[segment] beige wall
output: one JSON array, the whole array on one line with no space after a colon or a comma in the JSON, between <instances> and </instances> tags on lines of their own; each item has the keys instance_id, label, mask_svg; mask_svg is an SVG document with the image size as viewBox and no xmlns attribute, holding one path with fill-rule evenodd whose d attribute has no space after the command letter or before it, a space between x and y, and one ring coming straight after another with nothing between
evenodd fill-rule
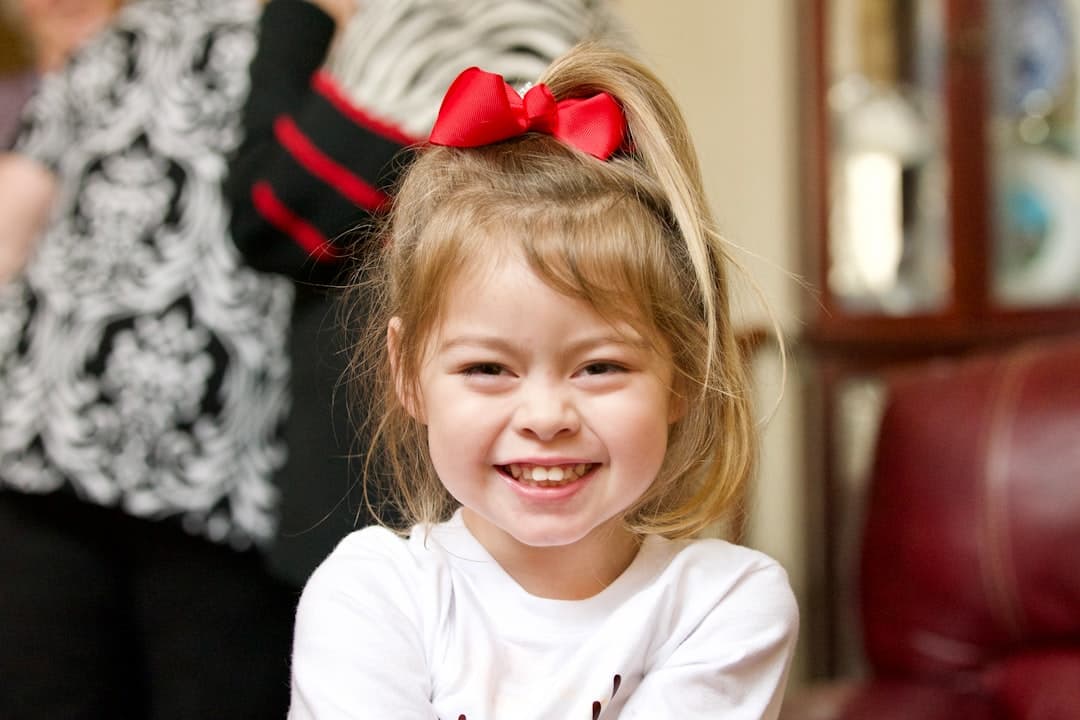
<instances>
[{"instance_id":1,"label":"beige wall","mask_svg":"<svg viewBox=\"0 0 1080 720\"><path fill-rule=\"evenodd\" d=\"M684 109L702 160L705 184L724 235L743 249L748 270L789 336L797 327L798 286L790 274L798 265L796 108L795 3L785 0L617 0L644 55L670 87ZM798 595L805 597L802 460L798 422L798 368L788 371L788 387L766 430L762 469L754 494L748 543L773 555L787 568ZM780 388L778 363L768 357L759 363L760 412L765 416L774 407ZM769 322L748 288L739 289L745 324ZM792 675L796 683L803 675L801 656Z\"/></svg>"}]
</instances>

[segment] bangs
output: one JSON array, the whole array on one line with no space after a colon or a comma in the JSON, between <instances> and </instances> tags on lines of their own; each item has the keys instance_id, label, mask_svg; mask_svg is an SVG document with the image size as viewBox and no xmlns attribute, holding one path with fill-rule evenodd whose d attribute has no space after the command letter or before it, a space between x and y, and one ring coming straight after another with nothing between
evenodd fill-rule
<instances>
[{"instance_id":1,"label":"bangs","mask_svg":"<svg viewBox=\"0 0 1080 720\"><path fill-rule=\"evenodd\" d=\"M492 272L502 260L515 255L523 258L542 281L558 293L583 301L614 326L625 322L657 349L671 347L676 338L671 336L671 313L685 316L688 298L694 295L681 282L687 275L674 249L681 245L672 239L673 231L649 208L624 196L605 194L569 202L525 200L517 197L502 197L494 202L490 192L453 194L435 214L419 241L432 266L423 286L438 297L459 274Z\"/></svg>"}]
</instances>

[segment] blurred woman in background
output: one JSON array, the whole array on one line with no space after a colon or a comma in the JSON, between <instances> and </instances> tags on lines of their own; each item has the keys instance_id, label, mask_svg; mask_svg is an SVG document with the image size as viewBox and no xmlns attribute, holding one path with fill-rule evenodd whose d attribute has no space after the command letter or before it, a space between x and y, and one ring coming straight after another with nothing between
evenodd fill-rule
<instances>
[{"instance_id":1,"label":"blurred woman in background","mask_svg":"<svg viewBox=\"0 0 1080 720\"><path fill-rule=\"evenodd\" d=\"M12 156L36 182L2 181L0 207L4 243L24 249L25 267L14 266L0 289L0 575L5 589L0 594L0 718L268 718L284 714L294 592L267 574L259 551L275 536L280 498L272 477L285 456L278 429L287 407L288 360L284 348L292 295L290 284L247 267L228 239L228 207L220 189L229 156L241 140L240 109L249 89L247 68L256 46L257 0L130 0L56 72L46 74L26 108ZM33 189L35 200L13 207L9 197Z\"/></svg>"}]
</instances>

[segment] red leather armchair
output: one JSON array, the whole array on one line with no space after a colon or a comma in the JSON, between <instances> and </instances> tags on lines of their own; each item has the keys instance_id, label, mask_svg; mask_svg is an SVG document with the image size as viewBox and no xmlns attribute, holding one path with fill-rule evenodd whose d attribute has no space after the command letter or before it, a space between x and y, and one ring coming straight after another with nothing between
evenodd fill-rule
<instances>
[{"instance_id":1,"label":"red leather armchair","mask_svg":"<svg viewBox=\"0 0 1080 720\"><path fill-rule=\"evenodd\" d=\"M875 456L858 581L863 644L873 675L869 680L796 691L787 698L781 720L1080 720L1080 338L1029 345L994 356L929 364L892 377Z\"/></svg>"}]
</instances>

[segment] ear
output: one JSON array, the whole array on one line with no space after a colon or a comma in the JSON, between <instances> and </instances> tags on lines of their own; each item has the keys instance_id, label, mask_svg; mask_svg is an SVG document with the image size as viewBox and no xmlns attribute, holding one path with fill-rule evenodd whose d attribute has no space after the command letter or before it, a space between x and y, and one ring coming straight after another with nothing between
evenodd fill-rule
<instances>
[{"instance_id":1,"label":"ear","mask_svg":"<svg viewBox=\"0 0 1080 720\"><path fill-rule=\"evenodd\" d=\"M398 400L409 415L421 423L425 423L424 415L415 395L410 390L407 383L400 370L400 347L403 330L403 325L400 317L395 316L388 322L387 337L387 348L392 380Z\"/></svg>"},{"instance_id":2,"label":"ear","mask_svg":"<svg viewBox=\"0 0 1080 720\"><path fill-rule=\"evenodd\" d=\"M677 370L671 370L667 382L668 401L667 422L669 426L674 424L685 417L689 409L689 403L686 390L688 384L685 379L679 375Z\"/></svg>"},{"instance_id":3,"label":"ear","mask_svg":"<svg viewBox=\"0 0 1080 720\"><path fill-rule=\"evenodd\" d=\"M676 389L672 389L670 392L669 407L667 419L669 426L682 419L685 415L687 411L687 401L684 395Z\"/></svg>"}]
</instances>

